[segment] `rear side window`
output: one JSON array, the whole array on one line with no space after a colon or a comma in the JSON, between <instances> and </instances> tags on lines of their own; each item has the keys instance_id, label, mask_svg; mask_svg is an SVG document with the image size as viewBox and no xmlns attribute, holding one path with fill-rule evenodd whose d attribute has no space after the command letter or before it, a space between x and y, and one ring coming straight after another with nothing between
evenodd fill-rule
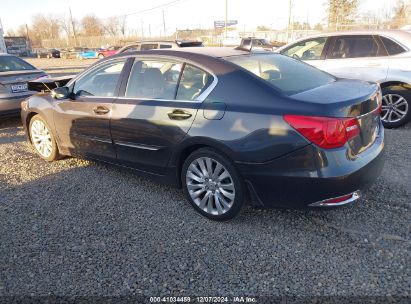
<instances>
[{"instance_id":1,"label":"rear side window","mask_svg":"<svg viewBox=\"0 0 411 304\"><path fill-rule=\"evenodd\" d=\"M213 77L208 73L198 68L188 64L186 64L180 81L177 93L176 100L188 100L193 101L203 93L210 85L213 81Z\"/></svg>"},{"instance_id":2,"label":"rear side window","mask_svg":"<svg viewBox=\"0 0 411 304\"><path fill-rule=\"evenodd\" d=\"M372 57L376 57L378 53L378 45L372 36L346 36L336 37L334 45L331 54L328 58L337 59L349 58Z\"/></svg>"},{"instance_id":3,"label":"rear side window","mask_svg":"<svg viewBox=\"0 0 411 304\"><path fill-rule=\"evenodd\" d=\"M133 66L127 86L125 96L129 98L165 99L174 100L175 95L177 88L177 84L182 67L181 63L166 61L159 61L143 60L141 61L136 61Z\"/></svg>"},{"instance_id":4,"label":"rear side window","mask_svg":"<svg viewBox=\"0 0 411 304\"><path fill-rule=\"evenodd\" d=\"M396 55L402 53L406 51L402 46L392 40L388 38L380 36L382 37L380 37L389 55Z\"/></svg>"},{"instance_id":5,"label":"rear side window","mask_svg":"<svg viewBox=\"0 0 411 304\"><path fill-rule=\"evenodd\" d=\"M23 60L17 57L11 56L0 56L0 72L18 71L29 70L35 70L35 68L34 67Z\"/></svg>"},{"instance_id":6,"label":"rear side window","mask_svg":"<svg viewBox=\"0 0 411 304\"><path fill-rule=\"evenodd\" d=\"M291 95L325 85L336 80L334 77L309 65L288 57L277 54L252 54L254 55L226 57L226 60L234 63L254 74L269 83L277 89L287 95Z\"/></svg>"},{"instance_id":7,"label":"rear side window","mask_svg":"<svg viewBox=\"0 0 411 304\"><path fill-rule=\"evenodd\" d=\"M168 44L160 44L160 49L172 48L172 46Z\"/></svg>"}]
</instances>

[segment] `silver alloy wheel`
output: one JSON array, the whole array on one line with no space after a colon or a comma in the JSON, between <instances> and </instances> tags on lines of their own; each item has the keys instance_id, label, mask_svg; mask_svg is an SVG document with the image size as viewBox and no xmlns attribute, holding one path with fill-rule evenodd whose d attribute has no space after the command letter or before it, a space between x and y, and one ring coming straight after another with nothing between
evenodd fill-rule
<instances>
[{"instance_id":1,"label":"silver alloy wheel","mask_svg":"<svg viewBox=\"0 0 411 304\"><path fill-rule=\"evenodd\" d=\"M52 153L52 141L50 132L47 128L45 124L40 120L37 119L32 122L31 127L31 137L33 144L40 155L41 155L46 158L50 157Z\"/></svg>"},{"instance_id":2,"label":"silver alloy wheel","mask_svg":"<svg viewBox=\"0 0 411 304\"><path fill-rule=\"evenodd\" d=\"M407 101L403 96L396 94L385 94L382 99L382 106L381 117L382 121L390 123L397 122L403 119L407 115L408 111L408 105Z\"/></svg>"},{"instance_id":3,"label":"silver alloy wheel","mask_svg":"<svg viewBox=\"0 0 411 304\"><path fill-rule=\"evenodd\" d=\"M230 210L234 202L235 196L235 188L233 180L230 174L222 164L212 158L206 157L202 157L194 160L188 167L186 177L186 185L190 196L197 206L206 213L214 215L221 215Z\"/></svg>"}]
</instances>

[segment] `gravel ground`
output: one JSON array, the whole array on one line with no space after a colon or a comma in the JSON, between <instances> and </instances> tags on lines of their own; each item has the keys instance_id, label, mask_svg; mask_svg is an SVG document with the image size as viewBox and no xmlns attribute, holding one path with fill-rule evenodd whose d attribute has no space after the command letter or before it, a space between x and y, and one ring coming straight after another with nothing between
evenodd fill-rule
<instances>
[{"instance_id":1,"label":"gravel ground","mask_svg":"<svg viewBox=\"0 0 411 304\"><path fill-rule=\"evenodd\" d=\"M387 130L387 159L382 175L361 201L352 206L331 211L315 212L245 209L239 217L228 223L212 222L198 215L187 203L181 191L139 177L128 171L73 158L68 158L51 164L42 161L25 141L23 132L18 119L2 119L0 126L0 296L147 296L257 296L299 296L306 300L312 297L338 296L353 299L364 297L362 302L378 299L382 302L399 301L409 304L411 287L410 258L411 126L395 130ZM148 298L139 298L146 303Z\"/></svg>"}]
</instances>

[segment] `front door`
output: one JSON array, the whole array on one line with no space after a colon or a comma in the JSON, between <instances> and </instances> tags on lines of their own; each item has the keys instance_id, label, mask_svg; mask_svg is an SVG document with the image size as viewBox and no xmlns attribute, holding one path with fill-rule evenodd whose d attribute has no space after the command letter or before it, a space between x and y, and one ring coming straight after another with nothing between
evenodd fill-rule
<instances>
[{"instance_id":1,"label":"front door","mask_svg":"<svg viewBox=\"0 0 411 304\"><path fill-rule=\"evenodd\" d=\"M82 76L71 85L72 95L70 99L56 101L54 121L58 136L65 149L69 149L72 154L95 158L116 158L114 147L112 143L110 131L110 120L112 113L113 103L118 94L120 78L125 63L125 59L119 60L112 60L99 65Z\"/></svg>"},{"instance_id":2,"label":"front door","mask_svg":"<svg viewBox=\"0 0 411 304\"><path fill-rule=\"evenodd\" d=\"M324 61L326 50L328 44L327 41L327 37L315 37L317 38L312 38L297 42L291 45L282 51L281 50L281 54L300 60L304 61L309 64L318 68L321 69L322 65Z\"/></svg>"},{"instance_id":3,"label":"front door","mask_svg":"<svg viewBox=\"0 0 411 304\"><path fill-rule=\"evenodd\" d=\"M113 106L111 122L111 128L112 138L116 149L118 160L127 165L143 171L159 174L164 174L170 157L174 147L183 140L189 130L202 103L201 95L214 79L210 74L196 67L167 59L142 59L136 58L130 73L127 85L124 89L124 96L117 99Z\"/></svg>"}]
</instances>

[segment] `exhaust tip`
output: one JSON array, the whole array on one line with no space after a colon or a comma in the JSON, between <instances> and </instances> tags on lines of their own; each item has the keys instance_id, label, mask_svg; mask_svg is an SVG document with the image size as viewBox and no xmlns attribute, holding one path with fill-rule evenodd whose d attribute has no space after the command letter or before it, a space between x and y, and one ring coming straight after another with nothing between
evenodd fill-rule
<instances>
[{"instance_id":1,"label":"exhaust tip","mask_svg":"<svg viewBox=\"0 0 411 304\"><path fill-rule=\"evenodd\" d=\"M315 207L327 207L340 206L348 204L353 202L357 200L361 197L361 194L359 190L349 194L337 197L331 198L317 202L311 204L308 206Z\"/></svg>"}]
</instances>

